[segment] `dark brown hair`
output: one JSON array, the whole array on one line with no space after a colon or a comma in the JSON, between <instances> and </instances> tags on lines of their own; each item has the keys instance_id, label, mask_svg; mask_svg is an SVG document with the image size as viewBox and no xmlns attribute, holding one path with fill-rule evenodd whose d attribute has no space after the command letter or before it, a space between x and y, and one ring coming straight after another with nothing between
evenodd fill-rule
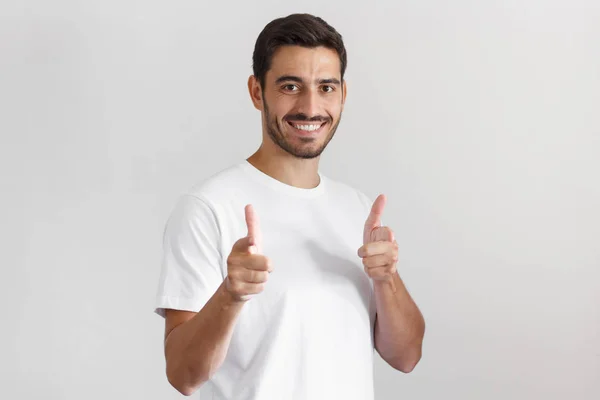
<instances>
[{"instance_id":1,"label":"dark brown hair","mask_svg":"<svg viewBox=\"0 0 600 400\"><path fill-rule=\"evenodd\" d=\"M343 81L347 63L347 56L342 37L335 29L322 19L310 14L302 13L276 19L267 24L257 38L253 54L253 73L260 83L261 87L264 88L266 73L270 68L273 55L280 46L295 45L311 48L322 46L336 51L339 55L341 68L341 77Z\"/></svg>"}]
</instances>

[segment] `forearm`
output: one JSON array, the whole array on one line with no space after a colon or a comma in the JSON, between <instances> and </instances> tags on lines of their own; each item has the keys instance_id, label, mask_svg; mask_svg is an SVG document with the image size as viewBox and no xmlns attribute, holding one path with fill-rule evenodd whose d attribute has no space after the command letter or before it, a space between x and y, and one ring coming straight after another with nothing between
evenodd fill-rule
<instances>
[{"instance_id":1,"label":"forearm","mask_svg":"<svg viewBox=\"0 0 600 400\"><path fill-rule=\"evenodd\" d=\"M394 273L392 279L385 281L374 281L375 298L377 310L377 318L375 328L375 345L378 352L385 361L395 368L404 372L410 372L418 362L421 356L422 344L425 326L423 316L408 292L398 273Z\"/></svg>"},{"instance_id":2,"label":"forearm","mask_svg":"<svg viewBox=\"0 0 600 400\"><path fill-rule=\"evenodd\" d=\"M237 318L242 308L243 303L233 301L232 297L225 289L223 283L202 309L191 319L175 328L168 336L165 343L165 353L167 365L167 376L172 385L182 393L187 395L191 394L201 385L210 378L221 365L226 355Z\"/></svg>"}]
</instances>

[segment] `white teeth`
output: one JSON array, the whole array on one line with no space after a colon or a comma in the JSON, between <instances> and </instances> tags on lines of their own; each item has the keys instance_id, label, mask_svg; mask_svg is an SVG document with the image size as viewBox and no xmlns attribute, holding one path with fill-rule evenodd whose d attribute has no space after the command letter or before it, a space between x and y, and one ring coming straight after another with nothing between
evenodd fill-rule
<instances>
[{"instance_id":1,"label":"white teeth","mask_svg":"<svg viewBox=\"0 0 600 400\"><path fill-rule=\"evenodd\" d=\"M301 130L309 131L313 131L319 129L321 125L294 125L295 128Z\"/></svg>"}]
</instances>

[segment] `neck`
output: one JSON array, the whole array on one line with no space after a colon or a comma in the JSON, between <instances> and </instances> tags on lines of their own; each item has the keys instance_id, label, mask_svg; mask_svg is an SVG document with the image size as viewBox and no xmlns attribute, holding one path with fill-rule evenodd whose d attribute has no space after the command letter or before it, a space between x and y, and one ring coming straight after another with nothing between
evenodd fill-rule
<instances>
[{"instance_id":1,"label":"neck","mask_svg":"<svg viewBox=\"0 0 600 400\"><path fill-rule=\"evenodd\" d=\"M263 145L256 152L247 159L248 162L264 173L279 181L294 187L309 189L315 188L321 182L318 173L318 168L320 156L312 159L303 159L295 157L287 153L277 154L267 154Z\"/></svg>"}]
</instances>

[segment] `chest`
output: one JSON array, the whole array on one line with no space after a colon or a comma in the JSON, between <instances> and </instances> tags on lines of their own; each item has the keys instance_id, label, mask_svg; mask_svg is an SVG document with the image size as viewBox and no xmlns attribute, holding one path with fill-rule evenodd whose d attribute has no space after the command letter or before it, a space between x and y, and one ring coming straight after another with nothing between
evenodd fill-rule
<instances>
[{"instance_id":1,"label":"chest","mask_svg":"<svg viewBox=\"0 0 600 400\"><path fill-rule=\"evenodd\" d=\"M253 300L256 307L263 313L262 318L267 318L271 312L288 303L313 315L323 312L325 316L334 313L357 312L365 316L373 313L371 281L364 271L361 258L356 253L362 244L363 216L360 211L341 206L339 207L329 204L317 207L310 207L303 204L289 204L285 202L272 202L267 205L260 202L253 203L258 216L262 241L262 253L271 260L273 269L262 293ZM230 249L234 242L247 234L245 219L241 216L228 218L234 223L225 231L232 233L226 239L226 248ZM235 210L244 209L238 205Z\"/></svg>"}]
</instances>

